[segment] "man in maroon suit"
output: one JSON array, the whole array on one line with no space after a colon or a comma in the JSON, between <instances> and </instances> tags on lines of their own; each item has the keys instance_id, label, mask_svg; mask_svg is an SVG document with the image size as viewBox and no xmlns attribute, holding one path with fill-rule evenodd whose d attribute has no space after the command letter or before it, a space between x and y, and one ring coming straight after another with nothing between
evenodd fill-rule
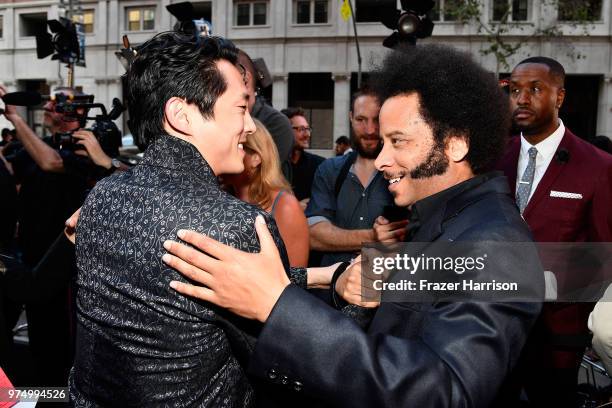
<instances>
[{"instance_id":1,"label":"man in maroon suit","mask_svg":"<svg viewBox=\"0 0 612 408\"><path fill-rule=\"evenodd\" d=\"M521 62L514 69L509 80L509 87L513 124L520 135L511 139L508 149L498 167L505 172L509 180L511 191L516 192L517 205L532 231L535 240L539 242L612 242L612 156L600 151L571 133L559 118L558 113L565 96L564 81L565 71L557 61L543 57L532 57ZM577 374L584 349L588 341L587 319L592 303L549 303L543 308L541 317L524 351L522 368L516 373L534 406L575 406ZM563 290L563 283L559 281L559 289Z\"/></svg>"}]
</instances>

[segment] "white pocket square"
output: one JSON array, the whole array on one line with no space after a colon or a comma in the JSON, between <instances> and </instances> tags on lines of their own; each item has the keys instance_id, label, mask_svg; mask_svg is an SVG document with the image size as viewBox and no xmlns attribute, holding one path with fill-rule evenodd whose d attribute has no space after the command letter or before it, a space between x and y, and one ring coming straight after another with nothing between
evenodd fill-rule
<instances>
[{"instance_id":1,"label":"white pocket square","mask_svg":"<svg viewBox=\"0 0 612 408\"><path fill-rule=\"evenodd\" d=\"M551 190L550 193L550 197L554 197L570 199L581 199L583 198L582 194L577 193L565 192Z\"/></svg>"}]
</instances>

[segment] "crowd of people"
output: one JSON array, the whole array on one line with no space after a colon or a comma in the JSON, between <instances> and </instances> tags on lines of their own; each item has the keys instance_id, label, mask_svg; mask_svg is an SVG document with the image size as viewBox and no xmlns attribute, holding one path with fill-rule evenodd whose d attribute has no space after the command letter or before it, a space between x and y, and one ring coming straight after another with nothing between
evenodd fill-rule
<instances>
[{"instance_id":1,"label":"crowd of people","mask_svg":"<svg viewBox=\"0 0 612 408\"><path fill-rule=\"evenodd\" d=\"M14 354L13 329L24 306L27 313L29 347L35 366L35 386L69 386L71 406L326 407L517 407L578 407L578 370L593 331L593 345L608 368L612 369L612 309L605 303L543 303L541 299L511 302L383 302L362 297L365 282L359 255L365 243L517 242L612 242L612 158L601 139L598 148L573 134L558 116L565 97L563 66L548 57L531 57L517 64L504 86L466 53L440 45L399 46L388 54L367 85L351 96L349 118L351 134L335 140L335 157L325 159L308 151L312 129L306 112L298 106L278 111L259 96L259 75L249 55L225 39L172 31L158 34L140 46L125 75L130 131L147 145L141 162L132 167L117 160L119 151L105 151L94 134L57 110L53 99L44 106L44 124L49 134L70 133L77 148L65 149L37 136L13 106L5 106L4 115L15 129L3 131L0 152L0 269L3 273L0 295L0 365L9 378L18 376L20 362ZM512 275L517 266L540 262L527 254L497 253L497 266ZM74 96L74 89L58 88L56 92Z\"/></svg>"}]
</instances>

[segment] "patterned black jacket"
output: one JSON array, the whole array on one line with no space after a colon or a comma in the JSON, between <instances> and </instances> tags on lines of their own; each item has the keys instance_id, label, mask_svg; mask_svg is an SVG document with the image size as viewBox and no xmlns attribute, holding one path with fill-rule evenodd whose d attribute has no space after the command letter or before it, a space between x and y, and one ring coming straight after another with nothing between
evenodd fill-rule
<instances>
[{"instance_id":1,"label":"patterned black jacket","mask_svg":"<svg viewBox=\"0 0 612 408\"><path fill-rule=\"evenodd\" d=\"M252 252L260 250L254 226L255 217L260 213L265 217L289 271L286 251L274 222L268 214L223 192L212 170L194 146L175 137L161 134L147 149L142 163L130 170L107 178L98 183L85 201L78 224L76 249L78 270L77 312L78 316L76 357L70 380L71 397L75 406L161 406L248 407L253 405L253 390L240 363L247 364L260 325L237 318L206 303L180 295L169 287L169 281L186 279L161 261L164 240L176 238L177 229L193 229L240 249ZM293 281L305 287L305 270L294 270Z\"/></svg>"}]
</instances>

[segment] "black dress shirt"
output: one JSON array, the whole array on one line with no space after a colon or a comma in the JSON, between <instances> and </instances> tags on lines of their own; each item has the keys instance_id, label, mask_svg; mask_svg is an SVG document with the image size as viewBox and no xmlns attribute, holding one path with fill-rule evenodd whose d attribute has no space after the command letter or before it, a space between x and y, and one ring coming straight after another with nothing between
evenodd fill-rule
<instances>
[{"instance_id":1,"label":"black dress shirt","mask_svg":"<svg viewBox=\"0 0 612 408\"><path fill-rule=\"evenodd\" d=\"M169 281L186 279L161 261L164 240L175 238L178 229L193 229L239 249L251 252L259 251L259 243L254 227L255 216L262 213L267 221L288 271L287 255L274 221L262 210L239 200L221 190L215 174L194 146L175 137L161 134L149 147L140 165L102 180L92 191L83 207L78 225L76 247L78 274L77 312L78 316L76 357L70 381L71 398L77 406L156 406L247 407L253 405L253 391L240 364L249 358L260 325L230 315L205 302L180 295L169 287ZM300 270L301 283L305 282L304 270Z\"/></svg>"},{"instance_id":2,"label":"black dress shirt","mask_svg":"<svg viewBox=\"0 0 612 408\"><path fill-rule=\"evenodd\" d=\"M409 219L409 223L407 227L407 234L405 238L405 242L410 242L419 230L422 224L432 219L441 208L446 208L447 203L455 197L460 195L464 192L474 189L493 178L500 176L499 172L491 172L481 175L479 175L427 197L416 202L411 206ZM457 214L448 214L451 218Z\"/></svg>"},{"instance_id":3,"label":"black dress shirt","mask_svg":"<svg viewBox=\"0 0 612 408\"><path fill-rule=\"evenodd\" d=\"M249 368L250 373L271 383L289 383L295 391L294 401L301 401L308 397L317 398L334 407L366 408L373 407L488 407L517 360L528 334L540 311L541 303L506 302L439 302L415 303L383 302L377 310L370 325L365 330L337 311L332 309L293 285L289 285L276 303L260 335ZM414 242L530 242L531 236L512 199L505 177L494 173L481 176L447 190L429 206L426 201L416 206L421 224L414 237ZM514 252L496 254L495 263L509 272L526 263L525 254ZM543 288L543 273L537 284ZM538 262L537 256L530 261ZM298 325L295 316L300 316Z\"/></svg>"}]
</instances>

